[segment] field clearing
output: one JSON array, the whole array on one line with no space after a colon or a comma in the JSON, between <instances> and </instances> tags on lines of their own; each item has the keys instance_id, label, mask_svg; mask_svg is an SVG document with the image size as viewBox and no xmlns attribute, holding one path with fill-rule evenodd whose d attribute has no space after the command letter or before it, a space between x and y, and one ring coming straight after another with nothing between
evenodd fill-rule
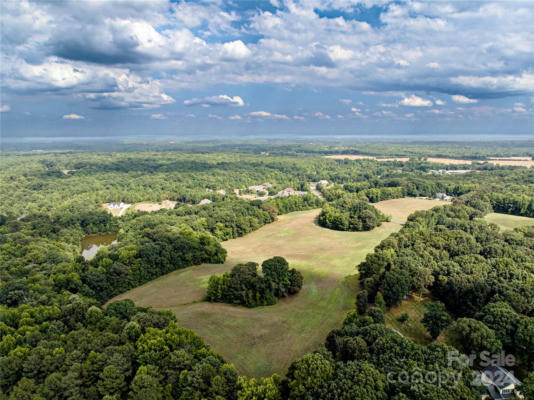
<instances>
[{"instance_id":1,"label":"field clearing","mask_svg":"<svg viewBox=\"0 0 534 400\"><path fill-rule=\"evenodd\" d=\"M113 300L130 298L139 305L171 310L176 314L179 324L196 332L218 353L236 366L240 373L255 377L268 376L274 373L283 373L292 362L300 356L321 346L330 330L339 326L349 310L353 309L358 284L355 266L384 239L401 228L399 222L388 222L370 232L340 232L319 227L315 222L319 209L280 216L278 220L244 237L222 243L229 253L225 264L196 266L173 272L119 296ZM203 302L209 276L226 272L239 262L253 261L260 262L275 255L285 256L289 263L304 274L304 286L299 294L279 301L276 305L251 309L224 304ZM410 198L376 204L386 213L404 221L407 214L419 209L428 209L447 202Z\"/></svg>"},{"instance_id":2,"label":"field clearing","mask_svg":"<svg viewBox=\"0 0 534 400\"><path fill-rule=\"evenodd\" d=\"M491 164L503 166L514 166L525 167L529 168L534 166L534 160L529 157L501 157L489 158L486 160L478 160L456 159L443 158L433 157L429 157L425 160L431 162L452 165L459 165L466 164L470 165L475 162L479 163L487 162Z\"/></svg>"},{"instance_id":3,"label":"field clearing","mask_svg":"<svg viewBox=\"0 0 534 400\"><path fill-rule=\"evenodd\" d=\"M176 201L166 200L164 200L160 203L154 203L146 202L138 203L133 206L133 210L136 211L142 211L151 212L166 208L167 209L173 209L177 203Z\"/></svg>"},{"instance_id":4,"label":"field clearing","mask_svg":"<svg viewBox=\"0 0 534 400\"><path fill-rule=\"evenodd\" d=\"M511 230L517 227L525 226L534 225L534 218L504 214L496 213L489 213L483 218L489 223L494 223L498 225L502 230Z\"/></svg>"},{"instance_id":5,"label":"field clearing","mask_svg":"<svg viewBox=\"0 0 534 400\"><path fill-rule=\"evenodd\" d=\"M422 319L427 310L424 305L428 300L411 296L402 302L399 306L390 308L385 316L387 326L398 331L405 337L410 339L416 343L421 344L428 344L433 340L421 322ZM409 317L409 319L403 323L399 321L400 316L406 313Z\"/></svg>"},{"instance_id":6,"label":"field clearing","mask_svg":"<svg viewBox=\"0 0 534 400\"><path fill-rule=\"evenodd\" d=\"M409 215L418 210L426 210L440 205L450 204L450 202L433 199L411 198L401 198L399 199L393 199L387 200L373 204L382 213L391 217L392 222L403 223L406 221Z\"/></svg>"},{"instance_id":7,"label":"field clearing","mask_svg":"<svg viewBox=\"0 0 534 400\"><path fill-rule=\"evenodd\" d=\"M531 159L533 158L510 157L511 158L493 158L488 160L488 162L494 164L504 166L518 166L530 168L530 167L534 167L534 160Z\"/></svg>"},{"instance_id":8,"label":"field clearing","mask_svg":"<svg viewBox=\"0 0 534 400\"><path fill-rule=\"evenodd\" d=\"M477 162L486 162L497 165L504 166L534 167L534 160L530 157L495 157L484 160L475 160ZM378 161L399 161L406 162L411 159L408 157L401 157L381 158L376 156L360 155L328 155L324 158L337 159L344 159L355 160L370 159ZM436 163L451 165L469 165L473 164L474 160L462 159L457 159L438 157L427 157L425 161Z\"/></svg>"},{"instance_id":9,"label":"field clearing","mask_svg":"<svg viewBox=\"0 0 534 400\"><path fill-rule=\"evenodd\" d=\"M380 158L376 156L360 155L328 155L323 157L326 157L324 158L337 159L342 159L357 160L368 159L385 162L388 161L400 161L405 162L409 161L410 157L396 157L384 158Z\"/></svg>"}]
</instances>

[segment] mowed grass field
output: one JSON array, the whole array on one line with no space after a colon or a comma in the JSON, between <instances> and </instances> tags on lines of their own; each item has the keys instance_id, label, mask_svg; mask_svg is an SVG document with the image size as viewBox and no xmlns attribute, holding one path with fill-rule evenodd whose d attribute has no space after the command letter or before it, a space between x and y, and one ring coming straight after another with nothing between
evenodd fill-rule
<instances>
[{"instance_id":1,"label":"mowed grass field","mask_svg":"<svg viewBox=\"0 0 534 400\"><path fill-rule=\"evenodd\" d=\"M525 217L505 214L495 213L489 213L483 218L489 223L494 223L498 225L502 230L509 230L513 229L517 227L524 226L534 225L534 218Z\"/></svg>"},{"instance_id":2,"label":"mowed grass field","mask_svg":"<svg viewBox=\"0 0 534 400\"><path fill-rule=\"evenodd\" d=\"M283 373L293 360L322 346L329 331L340 326L347 312L353 308L358 286L356 267L375 246L392 233L399 230L407 215L416 210L428 209L446 202L408 198L376 204L383 212L392 216L394 221L386 223L370 232L339 232L319 227L315 222L320 210L297 212L282 216L276 221L244 237L222 243L229 253L225 264L196 266L173 272L123 294L112 300L128 298L133 300L139 305L162 309L170 309L176 314L179 324L196 332L218 353L236 366L240 373L255 377L268 376L274 373ZM304 274L304 286L299 294L279 301L277 305L250 309L218 303L203 302L209 276L229 271L236 263L251 261L260 262L275 255L284 256L290 264Z\"/></svg>"}]
</instances>

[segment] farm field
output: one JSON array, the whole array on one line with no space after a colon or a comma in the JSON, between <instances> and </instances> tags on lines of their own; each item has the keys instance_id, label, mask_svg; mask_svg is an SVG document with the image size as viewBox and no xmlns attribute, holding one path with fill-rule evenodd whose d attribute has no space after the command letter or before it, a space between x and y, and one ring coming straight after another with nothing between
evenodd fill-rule
<instances>
[{"instance_id":1,"label":"farm field","mask_svg":"<svg viewBox=\"0 0 534 400\"><path fill-rule=\"evenodd\" d=\"M487 163L503 166L512 166L525 167L529 168L534 166L534 160L530 157L496 157L485 160L477 160L477 162L489 162ZM411 159L408 157L398 157L382 158L374 156L362 155L346 155L343 154L339 155L330 155L324 156L325 158L336 159L344 159L355 160L370 159L378 161L399 161L406 162ZM457 159L438 157L427 157L425 161L451 165L468 165L473 164L473 160L463 159Z\"/></svg>"},{"instance_id":2,"label":"farm field","mask_svg":"<svg viewBox=\"0 0 534 400\"><path fill-rule=\"evenodd\" d=\"M400 161L405 162L409 161L410 157L398 157L380 158L375 156L361 155L328 155L323 157L326 157L324 158L337 159L344 159L355 160L370 159L380 161Z\"/></svg>"},{"instance_id":3,"label":"farm field","mask_svg":"<svg viewBox=\"0 0 534 400\"><path fill-rule=\"evenodd\" d=\"M353 308L358 283L355 266L385 238L401 228L401 224L411 212L430 208L447 202L409 198L375 204L383 211L393 217L393 221L386 223L370 232L341 232L321 228L314 222L320 210L297 212L281 216L278 220L244 237L222 243L228 252L227 262L219 265L201 265L176 271L123 294L112 300L128 298L133 300L139 305L174 311L181 326L191 329L201 336L214 350L236 366L240 373L256 377L284 372L292 361L321 345L330 330L340 325L347 312ZM302 272L304 277L304 286L298 295L280 300L276 305L251 309L223 304L202 302L210 275L226 272L239 262L253 261L260 262L275 255L284 256L292 266Z\"/></svg>"},{"instance_id":4,"label":"farm field","mask_svg":"<svg viewBox=\"0 0 534 400\"><path fill-rule=\"evenodd\" d=\"M506 230L511 230L517 227L523 226L534 225L534 218L504 214L496 213L489 213L483 218L489 223L494 223L500 226L501 229Z\"/></svg>"}]
</instances>

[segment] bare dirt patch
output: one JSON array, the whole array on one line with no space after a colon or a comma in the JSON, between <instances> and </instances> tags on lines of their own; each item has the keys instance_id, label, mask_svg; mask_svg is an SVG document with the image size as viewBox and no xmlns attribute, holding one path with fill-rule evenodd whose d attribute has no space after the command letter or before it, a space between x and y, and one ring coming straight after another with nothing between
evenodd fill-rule
<instances>
[{"instance_id":1,"label":"bare dirt patch","mask_svg":"<svg viewBox=\"0 0 534 400\"><path fill-rule=\"evenodd\" d=\"M530 168L534 166L534 160L530 157L513 156L511 157L493 157L486 160L479 160L457 159L438 157L427 157L426 161L434 163L437 163L449 165L470 165L476 162L486 162L497 165L506 166L517 166ZM408 157L398 157L382 158L374 156L362 155L328 155L324 158L337 159L362 160L368 159L385 162L386 161L399 161L406 162L411 159Z\"/></svg>"},{"instance_id":2,"label":"bare dirt patch","mask_svg":"<svg viewBox=\"0 0 534 400\"><path fill-rule=\"evenodd\" d=\"M160 203L156 203L144 202L135 204L133 208L134 211L143 211L150 212L157 211L161 209L173 209L177 202L175 201L168 200L164 200Z\"/></svg>"},{"instance_id":3,"label":"bare dirt patch","mask_svg":"<svg viewBox=\"0 0 534 400\"><path fill-rule=\"evenodd\" d=\"M500 157L490 158L486 160L475 160L459 159L455 159L432 157L428 157L427 161L431 162L444 164L451 165L470 165L476 162L481 162L479 163L487 162L491 164L503 166L514 166L525 167L529 168L534 166L534 160L529 157Z\"/></svg>"},{"instance_id":4,"label":"bare dirt patch","mask_svg":"<svg viewBox=\"0 0 534 400\"><path fill-rule=\"evenodd\" d=\"M368 159L385 162L388 161L398 161L405 162L409 161L410 157L398 157L380 158L376 156L360 155L328 155L323 157L326 157L324 158L337 159L342 159L357 160Z\"/></svg>"},{"instance_id":5,"label":"bare dirt patch","mask_svg":"<svg viewBox=\"0 0 534 400\"><path fill-rule=\"evenodd\" d=\"M464 165L468 164L468 165L472 164L472 160L460 159L441 158L439 157L430 157L426 158L426 161L434 163L437 163L451 165Z\"/></svg>"},{"instance_id":6,"label":"bare dirt patch","mask_svg":"<svg viewBox=\"0 0 534 400\"><path fill-rule=\"evenodd\" d=\"M533 158L512 157L508 157L510 158L493 158L488 160L488 162L493 164L505 166L517 166L530 168L534 166L534 160L531 159Z\"/></svg>"}]
</instances>

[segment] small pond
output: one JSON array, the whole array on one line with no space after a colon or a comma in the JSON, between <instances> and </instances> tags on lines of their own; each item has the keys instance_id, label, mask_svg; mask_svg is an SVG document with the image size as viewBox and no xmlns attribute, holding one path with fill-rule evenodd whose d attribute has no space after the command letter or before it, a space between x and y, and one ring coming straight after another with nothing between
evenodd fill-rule
<instances>
[{"instance_id":1,"label":"small pond","mask_svg":"<svg viewBox=\"0 0 534 400\"><path fill-rule=\"evenodd\" d=\"M98 250L102 247L110 245L116 243L117 232L112 232L110 233L104 233L87 235L82 238L82 256L87 260L89 260L95 256Z\"/></svg>"}]
</instances>

